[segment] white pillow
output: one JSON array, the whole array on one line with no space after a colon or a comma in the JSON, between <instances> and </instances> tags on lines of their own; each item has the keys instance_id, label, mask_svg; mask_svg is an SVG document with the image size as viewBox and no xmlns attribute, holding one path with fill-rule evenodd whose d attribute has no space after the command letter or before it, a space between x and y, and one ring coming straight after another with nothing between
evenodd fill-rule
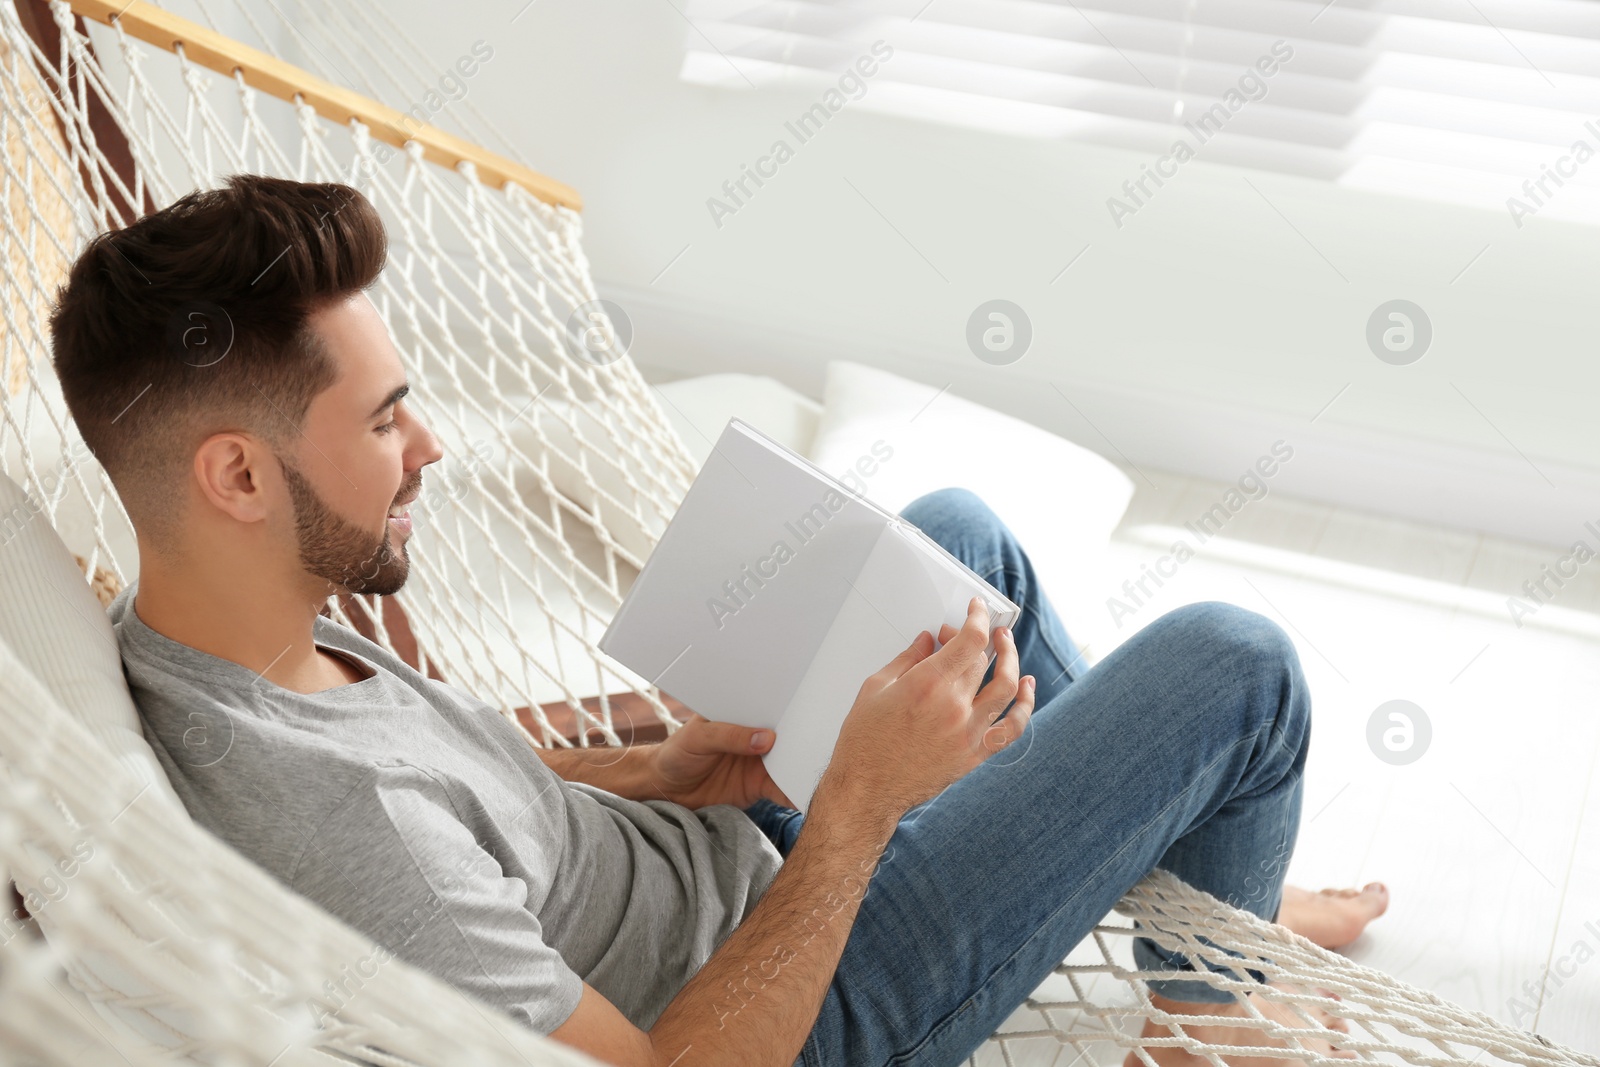
<instances>
[{"instance_id":1,"label":"white pillow","mask_svg":"<svg viewBox=\"0 0 1600 1067\"><path fill-rule=\"evenodd\" d=\"M163 806L167 817L188 820L188 815L144 737L123 673L121 659L110 621L77 564L43 513L15 481L0 473L0 647L29 674L132 775L102 786L117 793L113 800ZM98 994L88 998L98 1012L121 1033L130 1032L162 1045L177 1045L191 1026L170 1012L118 1003L151 992L147 981L123 967L114 957L84 945L64 953L73 987ZM21 871L13 872L26 899L49 901L60 878L53 877L54 868L47 866L37 882ZM53 929L48 903L32 909L48 939ZM60 857L56 866L72 863L71 857Z\"/></svg>"},{"instance_id":2,"label":"white pillow","mask_svg":"<svg viewBox=\"0 0 1600 1067\"><path fill-rule=\"evenodd\" d=\"M665 383L653 387L666 413L699 467L709 457L712 446L730 419L735 416L798 453L806 456L812 446L822 409L818 403L770 377L735 373L719 373Z\"/></svg>"},{"instance_id":3,"label":"white pillow","mask_svg":"<svg viewBox=\"0 0 1600 1067\"><path fill-rule=\"evenodd\" d=\"M1096 453L1025 422L929 386L854 362L832 361L827 366L824 411L808 458L835 475L851 469L874 472L861 477L867 497L897 512L919 496L947 486L973 490L1017 536L1031 558L1041 584L1072 635L1092 662L1096 657L1095 638L1103 633L1095 572L1101 568L1109 539L1131 500L1134 484L1121 470ZM880 441L876 462L856 467L861 456L874 457L873 444ZM885 446L893 452L888 460L880 458Z\"/></svg>"},{"instance_id":4,"label":"white pillow","mask_svg":"<svg viewBox=\"0 0 1600 1067\"><path fill-rule=\"evenodd\" d=\"M182 814L184 810L141 730L138 713L127 688L119 652L110 621L79 566L56 533L47 516L15 481L0 473L0 638L37 680L149 790Z\"/></svg>"}]
</instances>

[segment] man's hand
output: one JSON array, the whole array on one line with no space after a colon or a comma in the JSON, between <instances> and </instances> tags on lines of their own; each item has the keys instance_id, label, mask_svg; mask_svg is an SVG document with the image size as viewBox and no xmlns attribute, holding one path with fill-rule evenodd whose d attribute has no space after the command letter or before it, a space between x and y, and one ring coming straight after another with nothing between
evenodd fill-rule
<instances>
[{"instance_id":1,"label":"man's hand","mask_svg":"<svg viewBox=\"0 0 1600 1067\"><path fill-rule=\"evenodd\" d=\"M1018 653L1009 627L993 630L995 656L993 677L984 685L989 614L980 598L969 601L967 618L959 630L943 627L944 645L935 652L933 637L926 630L884 668L866 680L846 718L829 765L817 789L807 820L845 795L839 806L859 817L864 812L887 813L897 820L906 810L930 799L1022 735L1031 719L1037 687L1032 675L1019 678Z\"/></svg>"},{"instance_id":2,"label":"man's hand","mask_svg":"<svg viewBox=\"0 0 1600 1067\"><path fill-rule=\"evenodd\" d=\"M743 808L764 797L793 808L792 802L774 785L762 762L762 756L769 751L775 739L773 731L710 721L692 711L688 720L664 742L650 747L655 782L668 799L692 809L718 804L731 804Z\"/></svg>"}]
</instances>

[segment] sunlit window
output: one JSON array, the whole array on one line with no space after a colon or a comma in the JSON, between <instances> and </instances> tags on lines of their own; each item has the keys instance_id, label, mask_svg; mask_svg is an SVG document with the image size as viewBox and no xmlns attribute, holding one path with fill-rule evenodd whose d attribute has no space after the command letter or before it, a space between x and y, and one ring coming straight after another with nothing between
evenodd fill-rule
<instances>
[{"instance_id":1,"label":"sunlit window","mask_svg":"<svg viewBox=\"0 0 1600 1067\"><path fill-rule=\"evenodd\" d=\"M1600 222L1600 3L1590 0L921 0L756 3L731 0L688 0L683 81L745 92L781 83L815 88L814 127L843 110L858 108L1018 135L1090 142L1145 152L1155 176L1171 175L1190 158L1325 179L1353 187L1485 207L1508 213L1519 224L1533 217ZM780 123L774 137L796 140Z\"/></svg>"}]
</instances>

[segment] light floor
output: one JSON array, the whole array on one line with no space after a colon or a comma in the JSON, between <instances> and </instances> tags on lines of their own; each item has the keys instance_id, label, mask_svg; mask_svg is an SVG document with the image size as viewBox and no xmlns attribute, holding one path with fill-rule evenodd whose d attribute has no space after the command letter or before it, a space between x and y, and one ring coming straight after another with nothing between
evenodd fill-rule
<instances>
[{"instance_id":1,"label":"light floor","mask_svg":"<svg viewBox=\"0 0 1600 1067\"><path fill-rule=\"evenodd\" d=\"M1352 959L1504 1021L1591 1054L1600 1053L1600 559L1589 563L1549 603L1516 625L1506 601L1565 552L1270 495L1243 508L1186 563L1118 628L1107 613L1089 628L1095 659L1162 612L1189 602L1216 599L1243 605L1276 620L1294 638L1315 699L1315 726L1301 834L1288 878L1308 888L1385 881L1392 891L1392 910L1346 952ZM1227 486L1149 470L1133 475L1140 488L1113 541L1106 570L1107 594L1168 553L1175 539L1199 540L1183 527L1220 500ZM1368 721L1380 703L1406 699L1423 708L1433 728L1426 754L1407 766L1382 763L1368 746ZM1017 1063L1069 1064L1076 1054L1045 1040L1011 1046ZM1003 1029L1039 1027L1039 1015L1024 1008ZM1003 1062L991 1045L977 1062Z\"/></svg>"}]
</instances>

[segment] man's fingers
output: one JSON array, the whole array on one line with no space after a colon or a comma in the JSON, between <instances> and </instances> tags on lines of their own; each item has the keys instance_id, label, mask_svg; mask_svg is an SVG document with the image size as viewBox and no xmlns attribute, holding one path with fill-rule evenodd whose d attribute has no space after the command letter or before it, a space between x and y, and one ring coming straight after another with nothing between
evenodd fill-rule
<instances>
[{"instance_id":1,"label":"man's fingers","mask_svg":"<svg viewBox=\"0 0 1600 1067\"><path fill-rule=\"evenodd\" d=\"M975 692L987 665L984 650L988 643L988 628L989 614L982 600L976 596L969 601L967 616L962 626L930 660L948 680L961 686L965 693Z\"/></svg>"},{"instance_id":2,"label":"man's fingers","mask_svg":"<svg viewBox=\"0 0 1600 1067\"><path fill-rule=\"evenodd\" d=\"M764 753L770 749L773 739L773 732L769 729L744 726L732 723L708 721L697 715L687 721L682 729L694 731L686 740L690 749L700 752L723 752L739 754Z\"/></svg>"},{"instance_id":3,"label":"man's fingers","mask_svg":"<svg viewBox=\"0 0 1600 1067\"><path fill-rule=\"evenodd\" d=\"M1031 675L1024 678L1018 686L1016 699L1004 717L983 730L982 749L985 757L1008 746L1021 736L1031 719L1036 691L1036 681Z\"/></svg>"},{"instance_id":4,"label":"man's fingers","mask_svg":"<svg viewBox=\"0 0 1600 1067\"><path fill-rule=\"evenodd\" d=\"M909 645L892 660L869 679L867 684L880 688L896 680L908 670L932 654L934 642L930 633L925 630L919 632Z\"/></svg>"},{"instance_id":5,"label":"man's fingers","mask_svg":"<svg viewBox=\"0 0 1600 1067\"><path fill-rule=\"evenodd\" d=\"M977 694L973 701L974 716L980 719L980 726L995 721L1018 694L1019 660L1014 638L1009 628L998 628L995 632L996 657L994 671L990 681Z\"/></svg>"}]
</instances>

